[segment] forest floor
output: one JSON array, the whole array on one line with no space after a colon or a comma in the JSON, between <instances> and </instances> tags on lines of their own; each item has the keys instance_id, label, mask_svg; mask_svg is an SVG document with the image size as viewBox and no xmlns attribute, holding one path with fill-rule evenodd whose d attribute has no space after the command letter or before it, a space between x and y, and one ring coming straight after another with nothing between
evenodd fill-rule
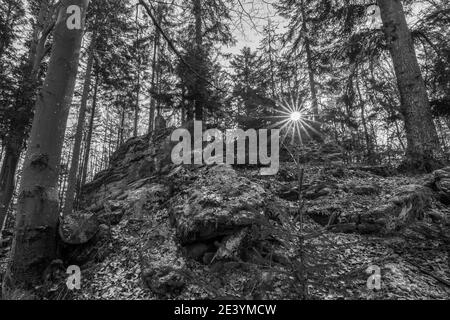
<instances>
[{"instance_id":1,"label":"forest floor","mask_svg":"<svg viewBox=\"0 0 450 320\"><path fill-rule=\"evenodd\" d=\"M303 227L306 234L321 234L305 242L305 258L309 267L308 277L308 299L450 299L450 245L441 239L426 236L416 228L407 228L395 235L383 236L325 232L323 225L306 216ZM113 227L108 245L108 253L105 259L98 263L91 262L83 268L82 290L74 294L66 291L59 294L57 298L90 299L155 299L159 298L143 285L141 278L139 244L141 234L135 232L137 226L124 218L119 224ZM345 169L343 174L336 178L328 174L325 183L328 187L318 198L305 201L305 211L310 212L317 210L323 212L323 208L335 212L339 211L342 217L364 212L387 202L400 186L425 183L429 175L406 176L402 175L383 177L367 172ZM269 294L265 296L256 296L252 294L256 286L261 286L260 281L254 278L253 266L242 264L227 264L213 267L189 260L190 277L196 280L179 295L167 298L183 299L224 298L233 297L248 299L256 298L275 299L299 299L299 294L286 285L282 277L274 280ZM286 186L286 182L276 178L260 178L255 170L240 170L240 174L277 192ZM372 266L380 269L381 289L369 289L367 284L370 276L367 269ZM305 172L305 185L309 184L323 176L323 167L308 167ZM376 186L377 192L364 194L352 192L353 186L368 185ZM450 209L433 200L430 211L437 210L450 217ZM0 273L3 273L9 247L0 249ZM439 226L446 234L450 234L450 228L448 224ZM296 202L285 200L287 205L295 210ZM426 215L421 223L431 224L430 218ZM293 275L287 275L289 279L294 280ZM219 295L216 288L220 288ZM300 228L297 222L296 229Z\"/></svg>"}]
</instances>

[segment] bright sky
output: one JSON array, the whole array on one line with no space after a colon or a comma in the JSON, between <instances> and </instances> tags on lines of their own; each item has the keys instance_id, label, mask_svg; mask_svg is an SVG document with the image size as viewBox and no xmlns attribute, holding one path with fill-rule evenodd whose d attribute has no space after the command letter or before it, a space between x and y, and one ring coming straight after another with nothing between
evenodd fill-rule
<instances>
[{"instance_id":1,"label":"bright sky","mask_svg":"<svg viewBox=\"0 0 450 320\"><path fill-rule=\"evenodd\" d=\"M234 8L233 16L233 20L240 22L237 27L233 27L233 33L237 41L236 47L228 48L224 48L224 51L228 53L238 53L245 46L250 47L253 51L257 48L262 37L261 34L262 29L267 23L269 18L273 24L279 24L282 29L285 22L285 20L276 14L276 11L271 4L279 2L276 0L241 0L242 7ZM426 6L422 3L415 3L413 6L413 16L408 16L408 23L411 25L416 22L420 15L420 11ZM240 17L242 17L242 21L240 21Z\"/></svg>"},{"instance_id":2,"label":"bright sky","mask_svg":"<svg viewBox=\"0 0 450 320\"><path fill-rule=\"evenodd\" d=\"M236 25L232 27L233 34L237 41L236 46L229 48L224 48L224 52L229 53L239 53L242 48L246 46L254 50L258 47L263 34L261 34L263 27L267 25L269 18L275 25L283 20L275 14L277 13L270 3L278 2L274 0L267 1L259 0L243 0L239 2L243 5L233 9L232 17L234 22L236 20Z\"/></svg>"}]
</instances>

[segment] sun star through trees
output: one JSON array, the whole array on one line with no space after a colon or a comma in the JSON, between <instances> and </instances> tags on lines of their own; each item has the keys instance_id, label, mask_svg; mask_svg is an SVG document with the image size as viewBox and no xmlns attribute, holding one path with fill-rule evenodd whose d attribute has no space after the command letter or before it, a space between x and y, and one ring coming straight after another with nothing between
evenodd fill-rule
<instances>
[{"instance_id":1,"label":"sun star through trees","mask_svg":"<svg viewBox=\"0 0 450 320\"><path fill-rule=\"evenodd\" d=\"M283 144L287 136L291 135L291 143L292 145L297 138L301 145L304 137L312 138L310 133L319 133L314 127L315 122L310 114L311 110L305 106L298 94L296 98L292 94L288 97L279 97L277 101L276 101L278 109L277 111L278 115L273 118L280 119L270 127L276 128L280 128L282 135L282 139L281 143Z\"/></svg>"},{"instance_id":2,"label":"sun star through trees","mask_svg":"<svg viewBox=\"0 0 450 320\"><path fill-rule=\"evenodd\" d=\"M297 111L296 111L292 113L291 112L290 119L290 120L296 122L301 120L301 113Z\"/></svg>"}]
</instances>

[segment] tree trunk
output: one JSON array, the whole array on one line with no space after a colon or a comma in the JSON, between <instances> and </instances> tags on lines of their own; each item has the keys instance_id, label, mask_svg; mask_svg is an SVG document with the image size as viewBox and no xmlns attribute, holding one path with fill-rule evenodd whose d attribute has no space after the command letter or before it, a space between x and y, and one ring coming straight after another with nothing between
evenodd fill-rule
<instances>
[{"instance_id":1,"label":"tree trunk","mask_svg":"<svg viewBox=\"0 0 450 320\"><path fill-rule=\"evenodd\" d=\"M302 24L302 31L304 34L304 41L306 56L310 90L311 98L312 120L314 121L310 124L309 135L314 140L320 142L324 141L321 135L321 126L319 120L319 107L317 93L317 88L315 80L315 73L313 63L313 56L311 46L311 40L309 36L309 29L308 27L304 1L302 0L300 6L301 4Z\"/></svg>"},{"instance_id":2,"label":"tree trunk","mask_svg":"<svg viewBox=\"0 0 450 320\"><path fill-rule=\"evenodd\" d=\"M138 20L139 16L139 5L136 5L136 25L137 29L136 36L136 47L137 67L137 71L136 69L137 77L137 82L136 103L134 113L134 118L133 137L137 137L138 135L139 110L140 110L139 102L140 98L141 82L140 76L141 76L140 70L141 66L141 60L139 50L140 28Z\"/></svg>"},{"instance_id":3,"label":"tree trunk","mask_svg":"<svg viewBox=\"0 0 450 320\"><path fill-rule=\"evenodd\" d=\"M102 143L102 149L103 147L102 156L102 170L106 169L108 166L108 159L109 161L108 154L108 146L110 143L111 139L110 135L112 134L112 130L110 130L109 125L110 121L109 106L108 103L105 108L106 117L104 127L104 135Z\"/></svg>"},{"instance_id":4,"label":"tree trunk","mask_svg":"<svg viewBox=\"0 0 450 320\"><path fill-rule=\"evenodd\" d=\"M162 92L162 81L161 81L163 73L163 69L161 67L157 68L156 79L157 91L157 95L160 96ZM161 66L162 62L163 62L163 58L165 55L165 46L161 45L159 49L157 65ZM161 114L161 103L160 99L156 99L156 116L160 116ZM156 127L156 118L154 126Z\"/></svg>"},{"instance_id":5,"label":"tree trunk","mask_svg":"<svg viewBox=\"0 0 450 320\"><path fill-rule=\"evenodd\" d=\"M356 87L359 99L360 111L362 124L363 126L365 142L366 143L367 159L370 164L373 164L375 159L374 158L374 153L372 140L368 130L366 117L365 106L365 102L362 95L359 84L359 80L360 79L356 78Z\"/></svg>"},{"instance_id":6,"label":"tree trunk","mask_svg":"<svg viewBox=\"0 0 450 320\"><path fill-rule=\"evenodd\" d=\"M92 106L89 124L87 137L86 138L86 144L83 163L83 167L81 183L81 188L86 183L86 179L87 175L90 153L92 138L94 123L97 104L98 85L99 79L99 75L97 71L96 76Z\"/></svg>"},{"instance_id":7,"label":"tree trunk","mask_svg":"<svg viewBox=\"0 0 450 320\"><path fill-rule=\"evenodd\" d=\"M27 126L31 120L33 108L31 104L33 95L35 94L41 62L45 54L45 44L49 34L53 27L53 23L49 21L45 23L49 15L49 5L48 0L42 0L37 18L37 23L33 31L30 48L28 54L27 68L25 72L24 79L21 84L20 93L15 102L18 107L26 107L24 112L25 114L13 119L14 122L6 140L6 147L5 158L8 162L2 164L2 168L0 172L0 231L8 210L15 186L14 177L20 157L28 132Z\"/></svg>"},{"instance_id":8,"label":"tree trunk","mask_svg":"<svg viewBox=\"0 0 450 320\"><path fill-rule=\"evenodd\" d=\"M202 21L202 13L201 0L193 0L193 12L195 20L195 47L196 55L198 60L197 71L200 76L203 72L204 62L203 44ZM205 92L205 85L203 80L197 75L195 86L196 91L194 97L195 95L195 105L194 107L195 119L201 121L203 120L203 107L204 101L203 97Z\"/></svg>"},{"instance_id":9,"label":"tree trunk","mask_svg":"<svg viewBox=\"0 0 450 320\"><path fill-rule=\"evenodd\" d=\"M408 28L405 15L402 4L400 0L378 0L380 11L388 46L391 54L397 80L401 103L401 111L404 117L407 140L407 150L406 154L407 158L407 168L411 168L428 171L434 169L435 164L435 160L439 155L440 151L439 142L433 119L425 85L415 52L410 30Z\"/></svg>"},{"instance_id":10,"label":"tree trunk","mask_svg":"<svg viewBox=\"0 0 450 320\"><path fill-rule=\"evenodd\" d=\"M121 118L119 132L117 148L118 148L123 144L124 140L125 121L125 114L126 112L124 108L122 106L121 113Z\"/></svg>"},{"instance_id":11,"label":"tree trunk","mask_svg":"<svg viewBox=\"0 0 450 320\"><path fill-rule=\"evenodd\" d=\"M151 90L150 88L151 94L151 101L149 119L149 124L148 133L152 132L154 127L154 123L156 106L156 101L155 97L156 89L156 81L155 81L158 64L157 59L159 60L160 40L161 35L159 29L155 27L155 31L153 47L152 67ZM162 7L158 5L158 11L155 17L160 24L162 11Z\"/></svg>"},{"instance_id":12,"label":"tree trunk","mask_svg":"<svg viewBox=\"0 0 450 320\"><path fill-rule=\"evenodd\" d=\"M59 193L58 200L59 198L59 207L58 211L61 212L63 209L67 184L68 173L61 174L61 171L59 175L60 176ZM69 142L69 154L67 155L67 159L64 165L65 165L66 170L70 165L71 153L73 149L72 144L73 143Z\"/></svg>"},{"instance_id":13,"label":"tree trunk","mask_svg":"<svg viewBox=\"0 0 450 320\"><path fill-rule=\"evenodd\" d=\"M8 211L8 210L13 194L15 186L15 174L16 170L20 157L21 146L16 143L10 142L6 144L5 151L5 155L0 173L0 232L2 228Z\"/></svg>"},{"instance_id":14,"label":"tree trunk","mask_svg":"<svg viewBox=\"0 0 450 320\"><path fill-rule=\"evenodd\" d=\"M315 78L312 57L311 42L309 36L309 29L306 20L306 16L305 11L304 4L303 0L302 0L301 4L302 20L302 31L304 34L304 42L306 54L309 82L311 97L311 102L313 117L313 119L316 123L319 119L319 111L317 95L317 88L315 82Z\"/></svg>"},{"instance_id":15,"label":"tree trunk","mask_svg":"<svg viewBox=\"0 0 450 320\"><path fill-rule=\"evenodd\" d=\"M149 124L148 133L151 133L153 131L155 114L156 103L155 96L155 90L156 92L155 83L156 70L157 62L156 64L157 53L159 45L159 31L157 28L155 31L155 37L153 49L152 71L151 86L151 101L149 119Z\"/></svg>"},{"instance_id":16,"label":"tree trunk","mask_svg":"<svg viewBox=\"0 0 450 320\"><path fill-rule=\"evenodd\" d=\"M78 66L83 29L68 29L67 19L71 18L67 12L68 6L75 5L81 7L81 20L83 26L89 0L68 0L62 1L54 32L54 41L46 78L41 92L38 96L28 149L26 154L16 217L16 226L10 261L8 265L3 285L3 298L9 299L14 297L18 290L30 293L41 283L43 271L56 258L56 246L58 218L58 174L66 124L75 84Z\"/></svg>"},{"instance_id":17,"label":"tree trunk","mask_svg":"<svg viewBox=\"0 0 450 320\"><path fill-rule=\"evenodd\" d=\"M1 142L0 159L0 164L3 164L3 158L5 147L5 146L4 142L0 140Z\"/></svg>"},{"instance_id":18,"label":"tree trunk","mask_svg":"<svg viewBox=\"0 0 450 320\"><path fill-rule=\"evenodd\" d=\"M85 123L86 112L90 89L95 46L95 34L91 41L85 76L84 79L84 84L76 130L71 162L68 179L68 185L65 199L65 203L63 213L64 217L72 214L75 197L77 182L77 175L79 168L79 163L82 139L83 135L83 130Z\"/></svg>"},{"instance_id":19,"label":"tree trunk","mask_svg":"<svg viewBox=\"0 0 450 320\"><path fill-rule=\"evenodd\" d=\"M269 64L270 76L270 82L271 92L272 96L271 97L272 99L276 99L276 90L275 77L275 73L273 53L273 47L272 30L272 26L270 20L269 20L267 28L268 32L268 45L267 43L268 49Z\"/></svg>"}]
</instances>

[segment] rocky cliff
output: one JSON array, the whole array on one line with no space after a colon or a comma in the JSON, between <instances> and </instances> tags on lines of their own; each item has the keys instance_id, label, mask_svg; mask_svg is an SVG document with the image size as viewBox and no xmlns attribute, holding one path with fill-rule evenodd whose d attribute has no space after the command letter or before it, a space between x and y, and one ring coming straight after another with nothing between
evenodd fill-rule
<instances>
[{"instance_id":1,"label":"rocky cliff","mask_svg":"<svg viewBox=\"0 0 450 320\"><path fill-rule=\"evenodd\" d=\"M421 297L448 296L448 287L429 283L429 279L417 277L407 261L397 251L410 245L407 237L416 237L421 245L435 246L436 250L427 252L429 261L435 261L440 271L431 273L444 283L449 280L448 244L438 235L448 229L448 212L441 206L447 195L448 169L420 179L400 177L385 178L362 170L331 166L307 168L303 191L304 222L300 224L297 202L296 170L286 163L275 177L260 177L256 168L233 168L229 166L175 166L170 160L171 144L168 130L160 131L151 137L133 138L120 147L111 160L110 168L98 174L93 181L83 188L83 210L73 222L63 222L61 234L65 241L62 251L65 262L83 265L84 286L77 298L119 299L124 298L147 299L163 298L298 299L304 296L306 279L309 297L338 298L343 292L351 297L374 296L367 290L365 269L371 265L379 265L386 274L385 279L390 289L378 294L401 298L405 295L399 288L415 287ZM432 234L427 237L419 237L423 230ZM416 228L425 224L429 229ZM441 215L434 214L437 207Z\"/></svg>"}]
</instances>

